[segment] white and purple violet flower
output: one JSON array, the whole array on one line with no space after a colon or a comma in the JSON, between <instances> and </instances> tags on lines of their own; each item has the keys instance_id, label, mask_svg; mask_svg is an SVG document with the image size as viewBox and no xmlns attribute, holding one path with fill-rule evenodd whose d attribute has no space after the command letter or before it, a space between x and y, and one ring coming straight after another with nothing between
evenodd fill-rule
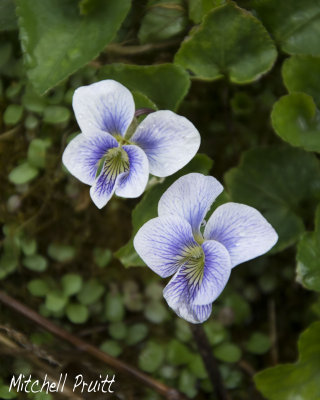
<instances>
[{"instance_id":1,"label":"white and purple violet flower","mask_svg":"<svg viewBox=\"0 0 320 400\"><path fill-rule=\"evenodd\" d=\"M239 264L264 254L274 246L278 238L277 234L273 228L257 210L247 205L230 202L219 206L213 213L206 224L204 219L212 204L219 194L223 191L223 187L215 178L197 173L191 173L180 178L168 188L161 198L158 205L158 213L159 217L152 219L142 226L134 238L134 246L137 252L147 265L155 272L164 278L174 275L165 288L163 294L169 306L181 317L192 323L202 323L210 316L212 309L212 303L220 294L228 281L232 268Z\"/></svg>"},{"instance_id":2,"label":"white and purple violet flower","mask_svg":"<svg viewBox=\"0 0 320 400\"><path fill-rule=\"evenodd\" d=\"M63 162L70 173L85 184L91 185L90 194L93 201L98 208L103 208L114 194L121 197L131 198L140 196L144 191L148 181L149 173L159 177L166 177L176 172L189 162L197 152L200 144L200 137L199 133L192 123L185 118L167 110L153 112L144 119L133 133L132 128L135 112L135 106L133 97L129 90L119 83L112 80L105 80L90 85L78 88L75 92L73 99L73 107L77 121L82 132L69 143L63 154Z\"/></svg>"}]
</instances>

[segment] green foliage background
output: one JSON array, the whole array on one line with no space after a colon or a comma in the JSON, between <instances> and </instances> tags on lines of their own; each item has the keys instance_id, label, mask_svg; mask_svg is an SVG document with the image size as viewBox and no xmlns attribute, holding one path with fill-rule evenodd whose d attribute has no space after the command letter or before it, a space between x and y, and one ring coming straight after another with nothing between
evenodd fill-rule
<instances>
[{"instance_id":1,"label":"green foliage background","mask_svg":"<svg viewBox=\"0 0 320 400\"><path fill-rule=\"evenodd\" d=\"M157 202L164 191L179 176L192 170L213 175L224 183L225 190L213 207L230 200L247 204L259 209L278 231L279 241L271 253L236 268L226 289L214 305L212 316L204 325L213 352L218 360L225 385L233 399L316 400L320 398L320 351L319 347L320 289L320 168L319 164L320 140L320 0L275 0L101 0L0 0L0 186L0 284L2 289L38 312L114 356L122 359L185 393L190 398L215 399L213 389L193 341L189 326L170 311L162 298L163 282L148 269L133 250L132 238L144 222L156 215ZM190 119L200 131L202 139L200 153L180 172L164 180L152 179L142 199L126 200L115 198L101 211L89 199L88 188L70 176L61 163L62 151L78 129L71 107L73 91L79 87L102 79L117 79L133 92L137 108L171 109ZM0 304L0 356L7 361L0 364L0 399L25 398L20 394L7 391L12 373L53 374L61 370L100 374L106 366L94 364L82 354L32 325ZM122 376L117 391L122 398L157 399L158 395ZM28 398L40 400L40 396L29 394ZM15 350L8 352L8 339Z\"/></svg>"}]
</instances>

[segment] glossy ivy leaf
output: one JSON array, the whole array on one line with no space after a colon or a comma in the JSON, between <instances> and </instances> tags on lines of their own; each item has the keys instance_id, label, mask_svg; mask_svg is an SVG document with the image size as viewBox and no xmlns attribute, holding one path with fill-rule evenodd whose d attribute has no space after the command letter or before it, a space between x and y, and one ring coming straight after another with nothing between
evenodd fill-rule
<instances>
[{"instance_id":1,"label":"glossy ivy leaf","mask_svg":"<svg viewBox=\"0 0 320 400\"><path fill-rule=\"evenodd\" d=\"M0 3L0 32L3 31L9 31L17 29L17 24L15 12L15 4L13 0L1 0Z\"/></svg>"},{"instance_id":2,"label":"glossy ivy leaf","mask_svg":"<svg viewBox=\"0 0 320 400\"><path fill-rule=\"evenodd\" d=\"M91 60L96 57L113 38L129 10L130 0L117 0L99 1L99 6L86 16L81 16L77 5L74 1L56 0L17 0L17 13L19 17L19 25L25 64L28 76L34 87L39 93L43 93L57 84Z\"/></svg>"},{"instance_id":3,"label":"glossy ivy leaf","mask_svg":"<svg viewBox=\"0 0 320 400\"><path fill-rule=\"evenodd\" d=\"M271 116L273 127L277 134L285 141L289 143L293 146L301 147L308 151L320 152L320 113L316 106L312 97L304 93L292 93L282 97L274 105Z\"/></svg>"},{"instance_id":4,"label":"glossy ivy leaf","mask_svg":"<svg viewBox=\"0 0 320 400\"><path fill-rule=\"evenodd\" d=\"M320 207L319 205L316 212L315 223L315 228L314 232L308 232L303 235L298 245L297 260L297 280L302 283L305 288L319 292L320 292L320 270L319 266L320 254Z\"/></svg>"},{"instance_id":5,"label":"glossy ivy leaf","mask_svg":"<svg viewBox=\"0 0 320 400\"><path fill-rule=\"evenodd\" d=\"M285 364L267 369L256 374L254 378L256 386L266 399L270 400L319 399L320 397L320 343L319 339L320 335L320 322L315 322L301 334L298 344L299 354L299 358L297 362L292 364Z\"/></svg>"},{"instance_id":6,"label":"glossy ivy leaf","mask_svg":"<svg viewBox=\"0 0 320 400\"><path fill-rule=\"evenodd\" d=\"M272 0L255 0L252 5L257 12L258 16L266 27L272 34L281 47L284 52L291 54L303 54L320 55L320 50L319 31L320 21L319 4L318 0L288 0L284 1Z\"/></svg>"},{"instance_id":7,"label":"glossy ivy leaf","mask_svg":"<svg viewBox=\"0 0 320 400\"><path fill-rule=\"evenodd\" d=\"M196 23L200 23L202 19L210 10L214 8L222 5L225 4L226 0L190 0L188 1L189 5L189 17L192 21Z\"/></svg>"},{"instance_id":8,"label":"glossy ivy leaf","mask_svg":"<svg viewBox=\"0 0 320 400\"><path fill-rule=\"evenodd\" d=\"M272 40L260 21L246 11L238 7L233 2L214 9L207 14L199 28L195 29L191 32L190 37L183 42L175 58L176 63L191 71L197 79L214 80L226 76L234 83L245 83L252 82L271 69L277 56L277 52Z\"/></svg>"},{"instance_id":9,"label":"glossy ivy leaf","mask_svg":"<svg viewBox=\"0 0 320 400\"><path fill-rule=\"evenodd\" d=\"M225 181L230 192L232 201L248 204L260 210L278 233L279 239L273 251L278 251L296 242L300 235L304 230L303 218L311 217L315 206L320 195L320 171L319 162L315 156L302 150L288 147L276 147L255 149L244 153L239 166L228 171L225 176Z\"/></svg>"},{"instance_id":10,"label":"glossy ivy leaf","mask_svg":"<svg viewBox=\"0 0 320 400\"><path fill-rule=\"evenodd\" d=\"M188 21L185 7L185 2L182 0L149 0L146 7L146 12L142 20L140 29L138 33L138 37L141 43L156 42L168 39L175 36L184 31L187 26Z\"/></svg>"},{"instance_id":11,"label":"glossy ivy leaf","mask_svg":"<svg viewBox=\"0 0 320 400\"><path fill-rule=\"evenodd\" d=\"M145 95L161 109L167 109L176 110L182 100L188 92L190 85L190 81L189 76L185 70L179 66L171 64L165 64L146 66L142 66L126 64L110 64L101 68L98 74L98 79L113 79L123 84L132 91L137 91Z\"/></svg>"},{"instance_id":12,"label":"glossy ivy leaf","mask_svg":"<svg viewBox=\"0 0 320 400\"><path fill-rule=\"evenodd\" d=\"M307 55L301 55L297 56L293 56L285 60L282 67L282 74L285 85L289 92L303 92L313 97L317 107L320 107L320 57L316 57Z\"/></svg>"},{"instance_id":13,"label":"glossy ivy leaf","mask_svg":"<svg viewBox=\"0 0 320 400\"><path fill-rule=\"evenodd\" d=\"M147 191L142 199L134 209L132 213L132 219L133 231L132 236L128 243L119 249L115 254L115 255L122 263L125 267L136 266L144 266L145 264L137 254L133 246L133 238L141 226L149 220L157 216L157 209L159 200L164 192L177 178L190 172L197 172L207 174L212 167L213 163L209 157L203 154L197 154L194 158L188 165L174 175L167 178L161 183L159 183L152 187Z\"/></svg>"}]
</instances>

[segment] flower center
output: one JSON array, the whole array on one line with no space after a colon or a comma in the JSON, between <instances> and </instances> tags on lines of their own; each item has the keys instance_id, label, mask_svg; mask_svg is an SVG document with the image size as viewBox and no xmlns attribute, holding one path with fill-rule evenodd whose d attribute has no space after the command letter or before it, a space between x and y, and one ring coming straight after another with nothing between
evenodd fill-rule
<instances>
[{"instance_id":1,"label":"flower center","mask_svg":"<svg viewBox=\"0 0 320 400\"><path fill-rule=\"evenodd\" d=\"M185 249L183 256L180 260L180 264L184 266L184 272L188 280L190 285L200 285L202 281L204 273L204 268L205 256L201 246L193 246Z\"/></svg>"},{"instance_id":2,"label":"flower center","mask_svg":"<svg viewBox=\"0 0 320 400\"><path fill-rule=\"evenodd\" d=\"M115 179L118 175L129 170L129 159L128 155L125 150L120 147L116 147L108 150L99 162L97 171L96 176L100 175L102 168L104 173L110 176L111 179Z\"/></svg>"}]
</instances>

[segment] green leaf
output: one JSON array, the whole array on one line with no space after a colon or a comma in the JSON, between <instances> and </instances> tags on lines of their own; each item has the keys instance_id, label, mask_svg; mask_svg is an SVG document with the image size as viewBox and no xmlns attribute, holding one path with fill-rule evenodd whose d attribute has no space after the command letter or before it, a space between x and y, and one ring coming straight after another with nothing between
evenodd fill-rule
<instances>
[{"instance_id":1,"label":"green leaf","mask_svg":"<svg viewBox=\"0 0 320 400\"><path fill-rule=\"evenodd\" d=\"M21 119L23 114L23 108L21 105L15 104L10 104L6 109L3 115L3 120L6 125L14 125L18 123Z\"/></svg>"},{"instance_id":2,"label":"green leaf","mask_svg":"<svg viewBox=\"0 0 320 400\"><path fill-rule=\"evenodd\" d=\"M105 302L105 316L108 321L113 322L121 322L124 317L125 311L122 297L118 294L113 294L109 293L106 295Z\"/></svg>"},{"instance_id":3,"label":"green leaf","mask_svg":"<svg viewBox=\"0 0 320 400\"><path fill-rule=\"evenodd\" d=\"M136 266L144 266L144 263L134 250L133 243L133 238L141 226L149 220L157 216L157 207L160 198L166 189L177 179L181 176L191 172L197 172L207 174L212 167L213 163L209 157L203 154L197 154L191 162L181 170L172 176L165 179L165 181L154 186L147 191L142 199L132 212L132 218L133 232L130 241L116 252L115 255L122 263L125 267Z\"/></svg>"},{"instance_id":4,"label":"green leaf","mask_svg":"<svg viewBox=\"0 0 320 400\"><path fill-rule=\"evenodd\" d=\"M226 362L230 363L234 363L240 360L242 353L240 348L234 344L230 343L225 343L218 345L214 350L214 354L217 359Z\"/></svg>"},{"instance_id":5,"label":"green leaf","mask_svg":"<svg viewBox=\"0 0 320 400\"><path fill-rule=\"evenodd\" d=\"M67 305L66 310L66 314L68 318L72 323L79 324L85 323L88 320L89 316L89 312L87 307L81 304L71 303Z\"/></svg>"},{"instance_id":6,"label":"green leaf","mask_svg":"<svg viewBox=\"0 0 320 400\"><path fill-rule=\"evenodd\" d=\"M143 371L151 373L156 371L162 364L164 360L164 347L154 342L149 341L146 346L141 353L140 353L138 362L139 366Z\"/></svg>"},{"instance_id":7,"label":"green leaf","mask_svg":"<svg viewBox=\"0 0 320 400\"><path fill-rule=\"evenodd\" d=\"M114 357L115 357L119 356L122 352L122 349L120 345L115 341L111 340L106 340L108 341L104 341L100 346L100 349L110 355Z\"/></svg>"},{"instance_id":8,"label":"green leaf","mask_svg":"<svg viewBox=\"0 0 320 400\"><path fill-rule=\"evenodd\" d=\"M110 335L113 339L120 340L125 339L127 335L128 331L126 324L122 322L114 322L109 325L109 329L108 330Z\"/></svg>"},{"instance_id":9,"label":"green leaf","mask_svg":"<svg viewBox=\"0 0 320 400\"><path fill-rule=\"evenodd\" d=\"M267 352L270 348L271 347L271 343L270 338L266 335L262 333L258 332L254 332L250 337L247 343L246 344L246 350L251 353L256 354L263 354Z\"/></svg>"},{"instance_id":10,"label":"green leaf","mask_svg":"<svg viewBox=\"0 0 320 400\"><path fill-rule=\"evenodd\" d=\"M166 354L168 362L173 365L180 366L178 365L183 365L189 363L192 359L193 356L187 346L178 341L174 339L170 341L168 345Z\"/></svg>"},{"instance_id":11,"label":"green leaf","mask_svg":"<svg viewBox=\"0 0 320 400\"><path fill-rule=\"evenodd\" d=\"M255 0L252 5L258 13L258 16L266 27L272 34L281 47L284 52L291 54L303 54L320 55L319 27L320 21L319 5L318 1L312 0L304 0L303 2L298 0L288 0L284 1L272 0Z\"/></svg>"},{"instance_id":12,"label":"green leaf","mask_svg":"<svg viewBox=\"0 0 320 400\"><path fill-rule=\"evenodd\" d=\"M149 108L155 110L159 109L158 108L156 104L152 101L145 95L142 93L137 91L133 91L132 94L134 99L136 110L140 109L141 108Z\"/></svg>"},{"instance_id":13,"label":"green leaf","mask_svg":"<svg viewBox=\"0 0 320 400\"><path fill-rule=\"evenodd\" d=\"M98 301L103 294L105 290L104 286L102 285L97 281L93 279L83 283L82 290L78 293L77 297L81 304L86 305L90 305Z\"/></svg>"},{"instance_id":14,"label":"green leaf","mask_svg":"<svg viewBox=\"0 0 320 400\"><path fill-rule=\"evenodd\" d=\"M189 371L193 373L193 375L200 379L204 379L207 378L207 372L205 366L201 357L199 354L195 354L197 355L193 355L188 364L188 367Z\"/></svg>"},{"instance_id":15,"label":"green leaf","mask_svg":"<svg viewBox=\"0 0 320 400\"><path fill-rule=\"evenodd\" d=\"M138 37L141 43L156 42L165 40L175 36L184 31L187 26L188 21L185 8L184 7L185 2L182 0L149 0L145 16L143 17L140 29L138 33Z\"/></svg>"},{"instance_id":16,"label":"green leaf","mask_svg":"<svg viewBox=\"0 0 320 400\"><path fill-rule=\"evenodd\" d=\"M282 67L282 74L285 85L289 92L303 92L311 96L314 100L318 107L320 107L320 78L319 74L320 68L320 57L316 57L305 55L298 56L293 56L285 60Z\"/></svg>"},{"instance_id":17,"label":"green leaf","mask_svg":"<svg viewBox=\"0 0 320 400\"><path fill-rule=\"evenodd\" d=\"M22 262L25 267L33 271L40 272L45 271L48 265L47 259L42 256L38 254L33 254L35 255L31 255L24 258Z\"/></svg>"},{"instance_id":18,"label":"green leaf","mask_svg":"<svg viewBox=\"0 0 320 400\"><path fill-rule=\"evenodd\" d=\"M9 391L10 387L6 385L2 384L0 384L0 398L4 400L14 399L17 397L17 393L14 391ZM1 11L1 6L0 8L0 13Z\"/></svg>"},{"instance_id":19,"label":"green leaf","mask_svg":"<svg viewBox=\"0 0 320 400\"><path fill-rule=\"evenodd\" d=\"M50 124L54 124L65 123L69 120L71 115L70 110L66 107L61 106L57 105L50 105L45 108L44 111L43 117L43 121Z\"/></svg>"},{"instance_id":20,"label":"green leaf","mask_svg":"<svg viewBox=\"0 0 320 400\"><path fill-rule=\"evenodd\" d=\"M43 168L45 167L46 155L46 151L48 147L48 142L41 139L33 139L30 143L28 150L28 160L30 164L34 167L39 168Z\"/></svg>"},{"instance_id":21,"label":"green leaf","mask_svg":"<svg viewBox=\"0 0 320 400\"><path fill-rule=\"evenodd\" d=\"M107 266L110 262L112 258L112 254L111 250L108 249L98 248L99 247L95 248L93 252L94 258L95 263L101 268L103 268Z\"/></svg>"},{"instance_id":22,"label":"green leaf","mask_svg":"<svg viewBox=\"0 0 320 400\"><path fill-rule=\"evenodd\" d=\"M143 340L147 337L148 333L148 326L145 324L141 323L137 323L129 327L126 341L127 345L132 346L130 345L135 345Z\"/></svg>"},{"instance_id":23,"label":"green leaf","mask_svg":"<svg viewBox=\"0 0 320 400\"><path fill-rule=\"evenodd\" d=\"M161 109L167 109L176 110L182 100L188 92L190 85L189 75L179 66L171 64L164 64L147 66L143 66L124 64L112 64L104 66L100 69L98 75L99 79L113 79L120 82L132 91L137 91L145 95Z\"/></svg>"},{"instance_id":24,"label":"green leaf","mask_svg":"<svg viewBox=\"0 0 320 400\"><path fill-rule=\"evenodd\" d=\"M281 97L274 105L271 116L273 128L280 137L285 141L291 144L292 146L301 147L308 151L320 152L320 113L315 104L311 96L303 93L291 93L291 94Z\"/></svg>"},{"instance_id":25,"label":"green leaf","mask_svg":"<svg viewBox=\"0 0 320 400\"><path fill-rule=\"evenodd\" d=\"M15 12L15 4L13 0L1 0L0 3L0 32L3 31L9 31L17 29L17 24Z\"/></svg>"},{"instance_id":26,"label":"green leaf","mask_svg":"<svg viewBox=\"0 0 320 400\"><path fill-rule=\"evenodd\" d=\"M83 15L87 15L91 13L96 10L99 6L100 4L100 0L80 0L79 5L80 14Z\"/></svg>"},{"instance_id":27,"label":"green leaf","mask_svg":"<svg viewBox=\"0 0 320 400\"><path fill-rule=\"evenodd\" d=\"M154 323L159 324L163 322L167 319L168 319L169 314L168 312L168 308L163 304L162 303L153 301L145 306L144 314L147 320Z\"/></svg>"},{"instance_id":28,"label":"green leaf","mask_svg":"<svg viewBox=\"0 0 320 400\"><path fill-rule=\"evenodd\" d=\"M45 304L46 307L49 311L56 312L62 311L65 306L66 306L68 299L69 298L61 293L62 292L57 291L49 291L51 292L47 293Z\"/></svg>"},{"instance_id":29,"label":"green leaf","mask_svg":"<svg viewBox=\"0 0 320 400\"><path fill-rule=\"evenodd\" d=\"M61 279L61 282L63 289L64 294L67 296L71 296L78 293L81 289L83 284L83 280L80 274L70 274L72 273L64 275Z\"/></svg>"},{"instance_id":30,"label":"green leaf","mask_svg":"<svg viewBox=\"0 0 320 400\"><path fill-rule=\"evenodd\" d=\"M91 60L96 57L113 38L129 10L130 6L130 0L99 0L99 5L89 15L81 16L74 0L17 0L17 13L19 17L19 25L25 64L28 76L37 91L43 93L57 84Z\"/></svg>"},{"instance_id":31,"label":"green leaf","mask_svg":"<svg viewBox=\"0 0 320 400\"><path fill-rule=\"evenodd\" d=\"M29 162L24 162L12 170L9 175L9 181L17 185L19 184L23 184L27 183L31 181L38 175L39 171L28 163Z\"/></svg>"},{"instance_id":32,"label":"green leaf","mask_svg":"<svg viewBox=\"0 0 320 400\"><path fill-rule=\"evenodd\" d=\"M20 245L23 252L26 256L29 256L35 254L37 249L37 243L35 239L34 238L30 238L22 237L20 240Z\"/></svg>"},{"instance_id":33,"label":"green leaf","mask_svg":"<svg viewBox=\"0 0 320 400\"><path fill-rule=\"evenodd\" d=\"M10 232L5 232L5 228L7 228L7 225L3 230L6 236L3 242L2 253L0 257L0 279L4 278L9 274L16 270L19 264L19 256L20 252L19 243L19 239L14 235L8 233Z\"/></svg>"},{"instance_id":34,"label":"green leaf","mask_svg":"<svg viewBox=\"0 0 320 400\"><path fill-rule=\"evenodd\" d=\"M202 19L210 10L214 8L222 5L225 4L226 0L189 0L189 17L192 21L196 23L200 23Z\"/></svg>"},{"instance_id":35,"label":"green leaf","mask_svg":"<svg viewBox=\"0 0 320 400\"><path fill-rule=\"evenodd\" d=\"M285 364L270 368L260 372L254 376L255 383L259 391L269 400L317 399L320 398L320 343L319 339L320 335L320 322L315 322L301 334L298 344L299 354L299 358L297 362L292 364Z\"/></svg>"},{"instance_id":36,"label":"green leaf","mask_svg":"<svg viewBox=\"0 0 320 400\"><path fill-rule=\"evenodd\" d=\"M75 256L76 252L75 248L69 245L67 245L56 243L51 243L48 248L48 255L53 259L59 262L67 262L72 260Z\"/></svg>"},{"instance_id":37,"label":"green leaf","mask_svg":"<svg viewBox=\"0 0 320 400\"><path fill-rule=\"evenodd\" d=\"M297 260L297 280L302 283L302 285L308 289L320 292L320 268L319 264L320 256L320 207L319 205L316 211L315 226L315 232L308 232L304 233L300 240L298 245Z\"/></svg>"},{"instance_id":38,"label":"green leaf","mask_svg":"<svg viewBox=\"0 0 320 400\"><path fill-rule=\"evenodd\" d=\"M178 386L180 391L185 394L190 398L194 398L197 393L196 382L196 377L186 369L184 369L181 373L179 377L179 379Z\"/></svg>"},{"instance_id":39,"label":"green leaf","mask_svg":"<svg viewBox=\"0 0 320 400\"><path fill-rule=\"evenodd\" d=\"M312 216L308 214L313 212L320 194L320 173L319 162L315 156L302 150L288 147L271 147L251 150L244 154L239 166L228 171L225 176L225 181L230 192L232 201L247 204L256 208L262 212L278 233L279 239L273 251L281 250L296 242L304 229L303 218Z\"/></svg>"},{"instance_id":40,"label":"green leaf","mask_svg":"<svg viewBox=\"0 0 320 400\"><path fill-rule=\"evenodd\" d=\"M214 346L218 344L227 339L228 339L229 335L228 331L225 328L220 322L210 320L205 322L203 326L206 334L211 345Z\"/></svg>"},{"instance_id":41,"label":"green leaf","mask_svg":"<svg viewBox=\"0 0 320 400\"><path fill-rule=\"evenodd\" d=\"M277 51L271 39L262 24L254 17L246 11L241 9L231 2L226 5L216 8L207 14L199 28L193 30L190 35L182 44L174 59L176 63L191 71L197 79L214 80L226 76L234 83L245 83L252 82L271 69L277 56Z\"/></svg>"},{"instance_id":42,"label":"green leaf","mask_svg":"<svg viewBox=\"0 0 320 400\"><path fill-rule=\"evenodd\" d=\"M48 286L47 282L41 279L34 279L29 282L27 286L30 293L34 296L45 297L48 292L49 287Z\"/></svg>"},{"instance_id":43,"label":"green leaf","mask_svg":"<svg viewBox=\"0 0 320 400\"><path fill-rule=\"evenodd\" d=\"M46 105L46 98L42 97L34 91L33 87L30 85L28 85L22 98L22 102L25 108L29 111L34 112L40 114L42 113Z\"/></svg>"}]
</instances>

